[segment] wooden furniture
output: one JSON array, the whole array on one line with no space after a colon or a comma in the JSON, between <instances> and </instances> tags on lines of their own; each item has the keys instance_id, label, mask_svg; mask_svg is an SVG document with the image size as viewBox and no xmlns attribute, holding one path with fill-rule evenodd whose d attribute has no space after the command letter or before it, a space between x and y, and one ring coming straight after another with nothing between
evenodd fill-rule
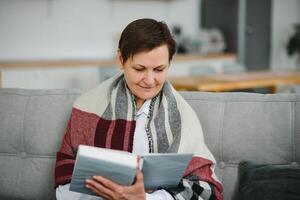
<instances>
[{"instance_id":1,"label":"wooden furniture","mask_svg":"<svg viewBox=\"0 0 300 200\"><path fill-rule=\"evenodd\" d=\"M300 84L300 72L284 71L277 72L273 71L259 71L255 72L250 72L235 74L225 74L207 75L191 76L179 77L171 78L170 80L173 86L178 90L211 91L217 92L232 91L242 89L265 88L270 88L273 93L276 92L278 85L289 84Z\"/></svg>"},{"instance_id":2,"label":"wooden furniture","mask_svg":"<svg viewBox=\"0 0 300 200\"><path fill-rule=\"evenodd\" d=\"M116 60L117 59L94 59L96 60L90 59L63 59L59 60L25 60L5 61L0 61L0 70L3 69L21 68L52 67L79 67L88 66L103 67L113 66L117 65ZM236 54L232 53L217 53L213 54L183 54L175 55L173 61L174 62L182 62L194 60L200 61L205 60L221 59L228 58L237 58Z\"/></svg>"},{"instance_id":3,"label":"wooden furniture","mask_svg":"<svg viewBox=\"0 0 300 200\"><path fill-rule=\"evenodd\" d=\"M5 76L6 72L13 73L13 71L24 70L32 71L32 74L39 70L44 69L50 69L53 71L60 68L63 68L67 70L67 68L73 69L78 68L86 68L90 67L101 68L116 68L117 62L116 64L116 59L110 59L68 59L46 60L0 60L0 77L2 72L2 81L3 81ZM205 54L207 55L199 54L189 54L175 55L172 64L172 70L175 74L173 75L178 75L187 74L188 68L187 70L186 65L190 62L212 62L216 61L216 63L220 63L225 60L225 62L234 62L237 58L236 54L232 53L217 53L213 54ZM2 86L2 87L7 86L2 82ZM177 70L174 68L175 66L180 70ZM0 80L0 88L1 86L1 78Z\"/></svg>"}]
</instances>

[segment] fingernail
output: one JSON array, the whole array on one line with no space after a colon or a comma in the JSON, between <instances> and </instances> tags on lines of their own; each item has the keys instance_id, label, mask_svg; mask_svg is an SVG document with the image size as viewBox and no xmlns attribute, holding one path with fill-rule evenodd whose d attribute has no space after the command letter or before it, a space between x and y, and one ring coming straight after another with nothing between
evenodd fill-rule
<instances>
[{"instance_id":1,"label":"fingernail","mask_svg":"<svg viewBox=\"0 0 300 200\"><path fill-rule=\"evenodd\" d=\"M90 188L90 186L86 184L86 187L89 188Z\"/></svg>"},{"instance_id":2,"label":"fingernail","mask_svg":"<svg viewBox=\"0 0 300 200\"><path fill-rule=\"evenodd\" d=\"M86 179L86 183L90 183L91 181L88 179Z\"/></svg>"},{"instance_id":3,"label":"fingernail","mask_svg":"<svg viewBox=\"0 0 300 200\"><path fill-rule=\"evenodd\" d=\"M94 176L91 178L95 179L99 179L101 177L99 176Z\"/></svg>"}]
</instances>

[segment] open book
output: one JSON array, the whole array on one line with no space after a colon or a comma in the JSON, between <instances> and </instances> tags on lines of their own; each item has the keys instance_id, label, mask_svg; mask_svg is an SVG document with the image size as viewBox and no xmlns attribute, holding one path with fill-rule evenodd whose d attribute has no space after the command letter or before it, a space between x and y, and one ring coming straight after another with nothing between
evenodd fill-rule
<instances>
[{"instance_id":1,"label":"open book","mask_svg":"<svg viewBox=\"0 0 300 200\"><path fill-rule=\"evenodd\" d=\"M83 145L79 145L70 186L71 191L79 192L94 195L94 193L89 189L85 187L85 180L95 175L103 176L121 185L129 185L133 184L138 166L137 155L127 152ZM192 154L161 153L160 153L141 155L141 158L139 168L143 173L144 177L144 185L146 190L162 188L167 188L176 187L179 183L188 164L192 158Z\"/></svg>"}]
</instances>

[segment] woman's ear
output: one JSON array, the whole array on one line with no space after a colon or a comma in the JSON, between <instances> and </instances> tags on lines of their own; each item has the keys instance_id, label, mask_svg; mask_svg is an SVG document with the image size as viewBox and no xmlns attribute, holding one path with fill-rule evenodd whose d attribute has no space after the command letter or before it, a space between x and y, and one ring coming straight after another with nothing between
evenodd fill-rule
<instances>
[{"instance_id":1,"label":"woman's ear","mask_svg":"<svg viewBox=\"0 0 300 200\"><path fill-rule=\"evenodd\" d=\"M124 70L123 60L122 55L120 49L118 49L117 54L117 64L118 64L120 69L123 70Z\"/></svg>"}]
</instances>

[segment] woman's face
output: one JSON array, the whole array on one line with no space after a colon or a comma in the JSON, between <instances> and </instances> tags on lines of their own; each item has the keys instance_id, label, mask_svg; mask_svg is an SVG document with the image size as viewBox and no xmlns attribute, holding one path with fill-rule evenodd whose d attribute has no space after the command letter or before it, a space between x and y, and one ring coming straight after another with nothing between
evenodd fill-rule
<instances>
[{"instance_id":1,"label":"woman's face","mask_svg":"<svg viewBox=\"0 0 300 200\"><path fill-rule=\"evenodd\" d=\"M120 51L118 53L118 62L120 66L121 70L123 70L125 79L128 86L131 91L136 97L136 104L138 109L141 107L145 100L150 99L157 95L161 90L163 85L166 80L169 66L169 54L167 45L163 45L153 49L149 51L140 52L127 59L126 63L122 63L122 59Z\"/></svg>"}]
</instances>

